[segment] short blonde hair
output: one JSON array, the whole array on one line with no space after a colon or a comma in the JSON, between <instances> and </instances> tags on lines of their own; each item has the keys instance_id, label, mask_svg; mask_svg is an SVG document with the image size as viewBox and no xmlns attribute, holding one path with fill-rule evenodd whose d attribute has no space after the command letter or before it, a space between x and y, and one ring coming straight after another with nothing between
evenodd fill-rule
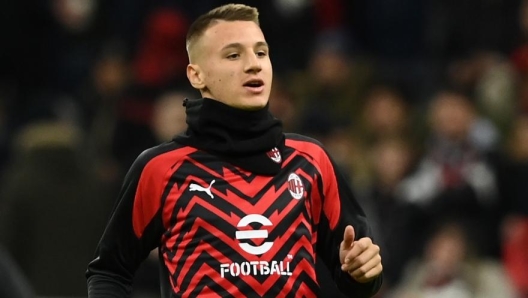
<instances>
[{"instance_id":1,"label":"short blonde hair","mask_svg":"<svg viewBox=\"0 0 528 298\"><path fill-rule=\"evenodd\" d=\"M186 47L189 57L193 46L202 34L212 25L219 21L251 21L260 26L258 17L260 12L254 7L241 4L227 4L213 9L197 18L191 25L186 36Z\"/></svg>"}]
</instances>

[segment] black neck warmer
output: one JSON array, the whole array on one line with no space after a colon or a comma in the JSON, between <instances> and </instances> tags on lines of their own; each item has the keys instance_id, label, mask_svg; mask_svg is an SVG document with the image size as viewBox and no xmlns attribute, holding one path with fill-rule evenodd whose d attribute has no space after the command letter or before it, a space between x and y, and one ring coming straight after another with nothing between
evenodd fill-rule
<instances>
[{"instance_id":1,"label":"black neck warmer","mask_svg":"<svg viewBox=\"0 0 528 298\"><path fill-rule=\"evenodd\" d=\"M262 175L274 175L281 169L282 157L278 163L270 158L268 153L276 147L283 156L284 138L281 122L270 114L267 105L265 108L253 111L239 110L212 99L204 98L193 100L185 100L188 129L184 134L177 136L174 140L179 143L195 147L199 149L213 154L245 170Z\"/></svg>"}]
</instances>

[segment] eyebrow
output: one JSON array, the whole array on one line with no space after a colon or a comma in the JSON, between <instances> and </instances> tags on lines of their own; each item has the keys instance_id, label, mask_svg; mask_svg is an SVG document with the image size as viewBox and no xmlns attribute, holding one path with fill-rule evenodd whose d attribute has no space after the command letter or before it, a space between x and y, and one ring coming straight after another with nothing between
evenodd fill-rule
<instances>
[{"instance_id":1,"label":"eyebrow","mask_svg":"<svg viewBox=\"0 0 528 298\"><path fill-rule=\"evenodd\" d=\"M230 48L243 48L243 45L240 43L230 43L222 48L222 50L224 50ZM255 47L269 47L269 46L266 42L262 41L258 41L254 46Z\"/></svg>"}]
</instances>

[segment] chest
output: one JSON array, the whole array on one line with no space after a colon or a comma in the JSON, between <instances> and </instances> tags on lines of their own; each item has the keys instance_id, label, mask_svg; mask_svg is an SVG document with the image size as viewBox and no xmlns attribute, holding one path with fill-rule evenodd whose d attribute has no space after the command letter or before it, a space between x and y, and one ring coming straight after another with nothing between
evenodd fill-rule
<instances>
[{"instance_id":1,"label":"chest","mask_svg":"<svg viewBox=\"0 0 528 298\"><path fill-rule=\"evenodd\" d=\"M224 245L242 255L260 255L275 252L287 243L296 243L301 239L308 244L311 243L314 226L314 205L319 199L316 175L310 171L310 163L303 160L289 160L284 163L280 172L273 176L255 175L212 158L205 157L191 162L182 163L170 178L169 191L164 202L163 217L167 231L165 235L169 246L199 247L206 243L212 246Z\"/></svg>"}]
</instances>

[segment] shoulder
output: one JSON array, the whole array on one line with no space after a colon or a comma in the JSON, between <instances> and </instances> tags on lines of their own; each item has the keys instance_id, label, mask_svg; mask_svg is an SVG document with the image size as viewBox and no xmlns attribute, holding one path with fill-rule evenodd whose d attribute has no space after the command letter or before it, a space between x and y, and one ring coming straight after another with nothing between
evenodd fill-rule
<instances>
[{"instance_id":1,"label":"shoulder","mask_svg":"<svg viewBox=\"0 0 528 298\"><path fill-rule=\"evenodd\" d=\"M134 162L134 165L140 166L144 166L148 164L154 160L164 157L168 155L177 155L183 149L187 147L182 145L181 145L172 141L166 142L153 147L149 148L145 150L140 154L138 156Z\"/></svg>"},{"instance_id":2,"label":"shoulder","mask_svg":"<svg viewBox=\"0 0 528 298\"><path fill-rule=\"evenodd\" d=\"M286 133L285 136L286 136L285 145L290 148L300 153L308 156L316 160L327 159L328 157L327 153L323 146L321 142L313 138L303 135L291 133Z\"/></svg>"},{"instance_id":3,"label":"shoulder","mask_svg":"<svg viewBox=\"0 0 528 298\"><path fill-rule=\"evenodd\" d=\"M322 143L316 139L309 137L305 135L294 133L285 133L286 141L290 141L295 142L295 141L300 142L304 142L314 144L320 147L323 147Z\"/></svg>"},{"instance_id":4,"label":"shoulder","mask_svg":"<svg viewBox=\"0 0 528 298\"><path fill-rule=\"evenodd\" d=\"M173 141L169 141L145 150L140 154L138 156L130 168L130 173L134 173L137 175L142 175L140 174L147 170L151 173L162 171L164 172L190 154L196 151L196 149L188 146L182 145Z\"/></svg>"}]
</instances>

